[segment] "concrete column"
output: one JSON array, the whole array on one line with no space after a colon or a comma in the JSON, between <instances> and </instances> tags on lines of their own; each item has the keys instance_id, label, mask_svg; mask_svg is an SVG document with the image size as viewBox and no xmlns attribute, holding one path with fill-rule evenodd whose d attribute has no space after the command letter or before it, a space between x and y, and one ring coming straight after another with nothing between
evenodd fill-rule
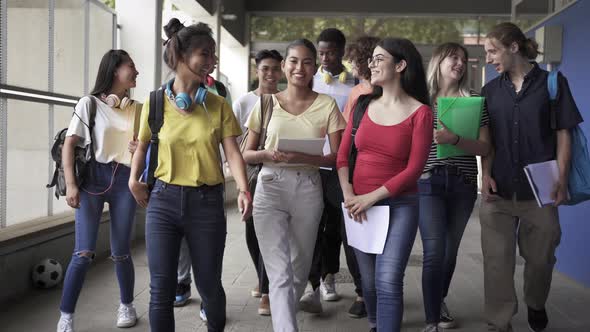
<instances>
[{"instance_id":1,"label":"concrete column","mask_svg":"<svg viewBox=\"0 0 590 332\"><path fill-rule=\"evenodd\" d=\"M149 96L149 92L158 87L162 81L162 12L163 0L127 0L116 2L116 9L118 17L118 23L121 27L120 32L120 47L129 52L135 63L136 67L140 73L137 79L137 86L133 92L133 98L142 102Z\"/></svg>"}]
</instances>

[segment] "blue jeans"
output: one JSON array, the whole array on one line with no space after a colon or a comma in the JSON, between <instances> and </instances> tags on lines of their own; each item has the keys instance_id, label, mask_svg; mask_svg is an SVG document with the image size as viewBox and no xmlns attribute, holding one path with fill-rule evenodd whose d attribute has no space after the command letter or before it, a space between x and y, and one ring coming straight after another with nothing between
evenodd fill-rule
<instances>
[{"instance_id":1,"label":"blue jeans","mask_svg":"<svg viewBox=\"0 0 590 332\"><path fill-rule=\"evenodd\" d=\"M93 168L93 176L88 178L80 189L80 208L75 210L75 247L73 255L65 275L60 311L67 313L73 313L89 266L94 258L99 225L105 202L109 203L110 223L110 240L112 259L115 263L115 268L120 290L120 303L129 304L133 302L135 277L133 263L130 252L131 235L136 207L136 203L128 187L128 182L130 171L129 167L114 163L105 164L94 162L89 166ZM105 192L111 184L112 180L112 187Z\"/></svg>"},{"instance_id":2,"label":"blue jeans","mask_svg":"<svg viewBox=\"0 0 590 332\"><path fill-rule=\"evenodd\" d=\"M367 254L355 249L357 259L362 278L362 288L370 327L376 327L378 332L400 332L403 313L403 284L404 274L417 232L419 214L418 199L417 195L407 195L397 198L389 198L378 203L375 205L390 205L390 221L385 246L382 254Z\"/></svg>"},{"instance_id":3,"label":"blue jeans","mask_svg":"<svg viewBox=\"0 0 590 332\"><path fill-rule=\"evenodd\" d=\"M196 285L208 318L208 331L223 331L226 320L226 299L221 280L223 259L227 230L222 185L193 187L173 185L157 180L150 196L146 219L146 241L148 261L150 273L150 295L149 313L151 332L165 332L174 331L175 324L174 320L173 303L175 296L179 250L183 236L188 244Z\"/></svg>"},{"instance_id":4,"label":"blue jeans","mask_svg":"<svg viewBox=\"0 0 590 332\"><path fill-rule=\"evenodd\" d=\"M426 323L438 323L440 319L440 312L441 302L447 295L456 264L457 254L464 231L473 209L477 196L477 186L469 182L455 167L439 166L422 176L418 183L420 199L420 220L419 227L423 245L423 264L422 285L426 319Z\"/></svg>"}]
</instances>

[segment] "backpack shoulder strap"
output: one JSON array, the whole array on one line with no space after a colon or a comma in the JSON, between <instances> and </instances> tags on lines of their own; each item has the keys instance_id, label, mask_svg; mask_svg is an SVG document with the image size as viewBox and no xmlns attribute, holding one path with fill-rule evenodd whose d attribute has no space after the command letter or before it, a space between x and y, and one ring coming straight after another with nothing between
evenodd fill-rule
<instances>
[{"instance_id":1,"label":"backpack shoulder strap","mask_svg":"<svg viewBox=\"0 0 590 332\"><path fill-rule=\"evenodd\" d=\"M146 182L149 188L152 188L155 182L154 172L158 164L158 158L159 132L163 124L164 108L164 86L163 88L150 92L148 122L151 132L150 145L148 155L148 169Z\"/></svg>"},{"instance_id":2,"label":"backpack shoulder strap","mask_svg":"<svg viewBox=\"0 0 590 332\"><path fill-rule=\"evenodd\" d=\"M273 111L273 98L271 94L261 94L260 98L261 108L260 117L261 115L261 130L259 138L259 143L258 150L264 149L264 145L267 137L267 131L268 125L271 119Z\"/></svg>"},{"instance_id":3,"label":"backpack shoulder strap","mask_svg":"<svg viewBox=\"0 0 590 332\"><path fill-rule=\"evenodd\" d=\"M87 150L87 157L93 159L95 159L95 153L94 148L93 129L95 125L95 121L97 110L97 106L95 97L93 95L89 95L90 102L89 117L89 122L88 126L90 135L90 141L89 150Z\"/></svg>"},{"instance_id":4,"label":"backpack shoulder strap","mask_svg":"<svg viewBox=\"0 0 590 332\"><path fill-rule=\"evenodd\" d=\"M349 173L349 183L353 183L353 178L354 170L356 163L356 159L358 151L355 142L355 137L363 117L369 104L372 99L372 95L361 95L357 100L353 112L352 121L351 142L348 159Z\"/></svg>"},{"instance_id":5,"label":"backpack shoulder strap","mask_svg":"<svg viewBox=\"0 0 590 332\"><path fill-rule=\"evenodd\" d=\"M222 82L215 80L215 82L214 83L217 91L220 96L225 98L227 95L227 90L225 86Z\"/></svg>"},{"instance_id":6,"label":"backpack shoulder strap","mask_svg":"<svg viewBox=\"0 0 590 332\"><path fill-rule=\"evenodd\" d=\"M551 128L555 130L557 127L557 107L556 103L558 91L558 71L550 71L547 77L547 87L549 96L550 104L550 122Z\"/></svg>"}]
</instances>

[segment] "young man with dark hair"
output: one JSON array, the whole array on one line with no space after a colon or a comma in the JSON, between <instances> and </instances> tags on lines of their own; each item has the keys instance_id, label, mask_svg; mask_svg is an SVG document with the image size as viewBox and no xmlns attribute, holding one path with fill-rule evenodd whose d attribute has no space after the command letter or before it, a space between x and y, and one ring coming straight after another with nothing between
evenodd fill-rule
<instances>
[{"instance_id":1,"label":"young man with dark hair","mask_svg":"<svg viewBox=\"0 0 590 332\"><path fill-rule=\"evenodd\" d=\"M334 275L340 271L340 246L342 242L341 234L343 230L341 204L342 200L342 193L336 171L328 168L321 168L320 173L322 181L324 197L324 209L314 252L314 256L309 278L312 290L305 293L300 302L302 310L314 313L318 313L322 311L320 296L327 301L338 301L341 297L336 291ZM320 67L314 77L313 90L319 93L327 94L335 99L341 112L343 111L352 88L355 84L355 80L351 72L347 71L342 62L345 51L346 39L344 35L339 29L329 28L322 31L317 40L317 48L320 61ZM349 311L350 316L356 318L364 317L366 313L363 301L357 300L362 298L362 291L358 291L358 297ZM348 262L355 262L354 255L353 250L345 250ZM323 151L329 154L330 148L327 140ZM357 270L357 267L348 267Z\"/></svg>"}]
</instances>

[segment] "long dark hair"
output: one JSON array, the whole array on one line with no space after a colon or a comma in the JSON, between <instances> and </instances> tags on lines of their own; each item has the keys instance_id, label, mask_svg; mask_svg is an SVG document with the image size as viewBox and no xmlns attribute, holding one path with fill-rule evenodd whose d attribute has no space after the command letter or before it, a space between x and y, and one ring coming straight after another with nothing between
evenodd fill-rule
<instances>
[{"instance_id":1,"label":"long dark hair","mask_svg":"<svg viewBox=\"0 0 590 332\"><path fill-rule=\"evenodd\" d=\"M90 94L98 97L102 94L106 94L110 92L112 88L116 70L124 63L131 60L129 54L125 51L120 49L118 50L111 49L103 55L98 71L95 84Z\"/></svg>"},{"instance_id":2,"label":"long dark hair","mask_svg":"<svg viewBox=\"0 0 590 332\"><path fill-rule=\"evenodd\" d=\"M415 99L426 105L430 105L430 100L426 80L422 57L414 45L410 40L403 38L384 38L377 45L384 49L393 56L394 63L398 63L404 59L406 63L406 68L400 74L400 80L402 89L409 95ZM375 89L375 93L382 94L381 89Z\"/></svg>"},{"instance_id":3,"label":"long dark hair","mask_svg":"<svg viewBox=\"0 0 590 332\"><path fill-rule=\"evenodd\" d=\"M188 26L185 27L177 18L173 18L163 27L168 40L164 42L165 48L163 58L165 62L172 70L176 70L179 61L180 61L190 54L196 49L211 45L215 45L215 41L212 36L212 30L206 23L199 23Z\"/></svg>"},{"instance_id":4,"label":"long dark hair","mask_svg":"<svg viewBox=\"0 0 590 332\"><path fill-rule=\"evenodd\" d=\"M298 39L292 42L287 46L285 54L285 59L287 59L289 54L289 51L293 48L297 47L302 46L308 49L312 54L312 56L314 60L314 64L316 64L317 60L317 51L314 44L309 40L304 38L302 39ZM310 89L313 89L313 77L310 81L309 86Z\"/></svg>"}]
</instances>

